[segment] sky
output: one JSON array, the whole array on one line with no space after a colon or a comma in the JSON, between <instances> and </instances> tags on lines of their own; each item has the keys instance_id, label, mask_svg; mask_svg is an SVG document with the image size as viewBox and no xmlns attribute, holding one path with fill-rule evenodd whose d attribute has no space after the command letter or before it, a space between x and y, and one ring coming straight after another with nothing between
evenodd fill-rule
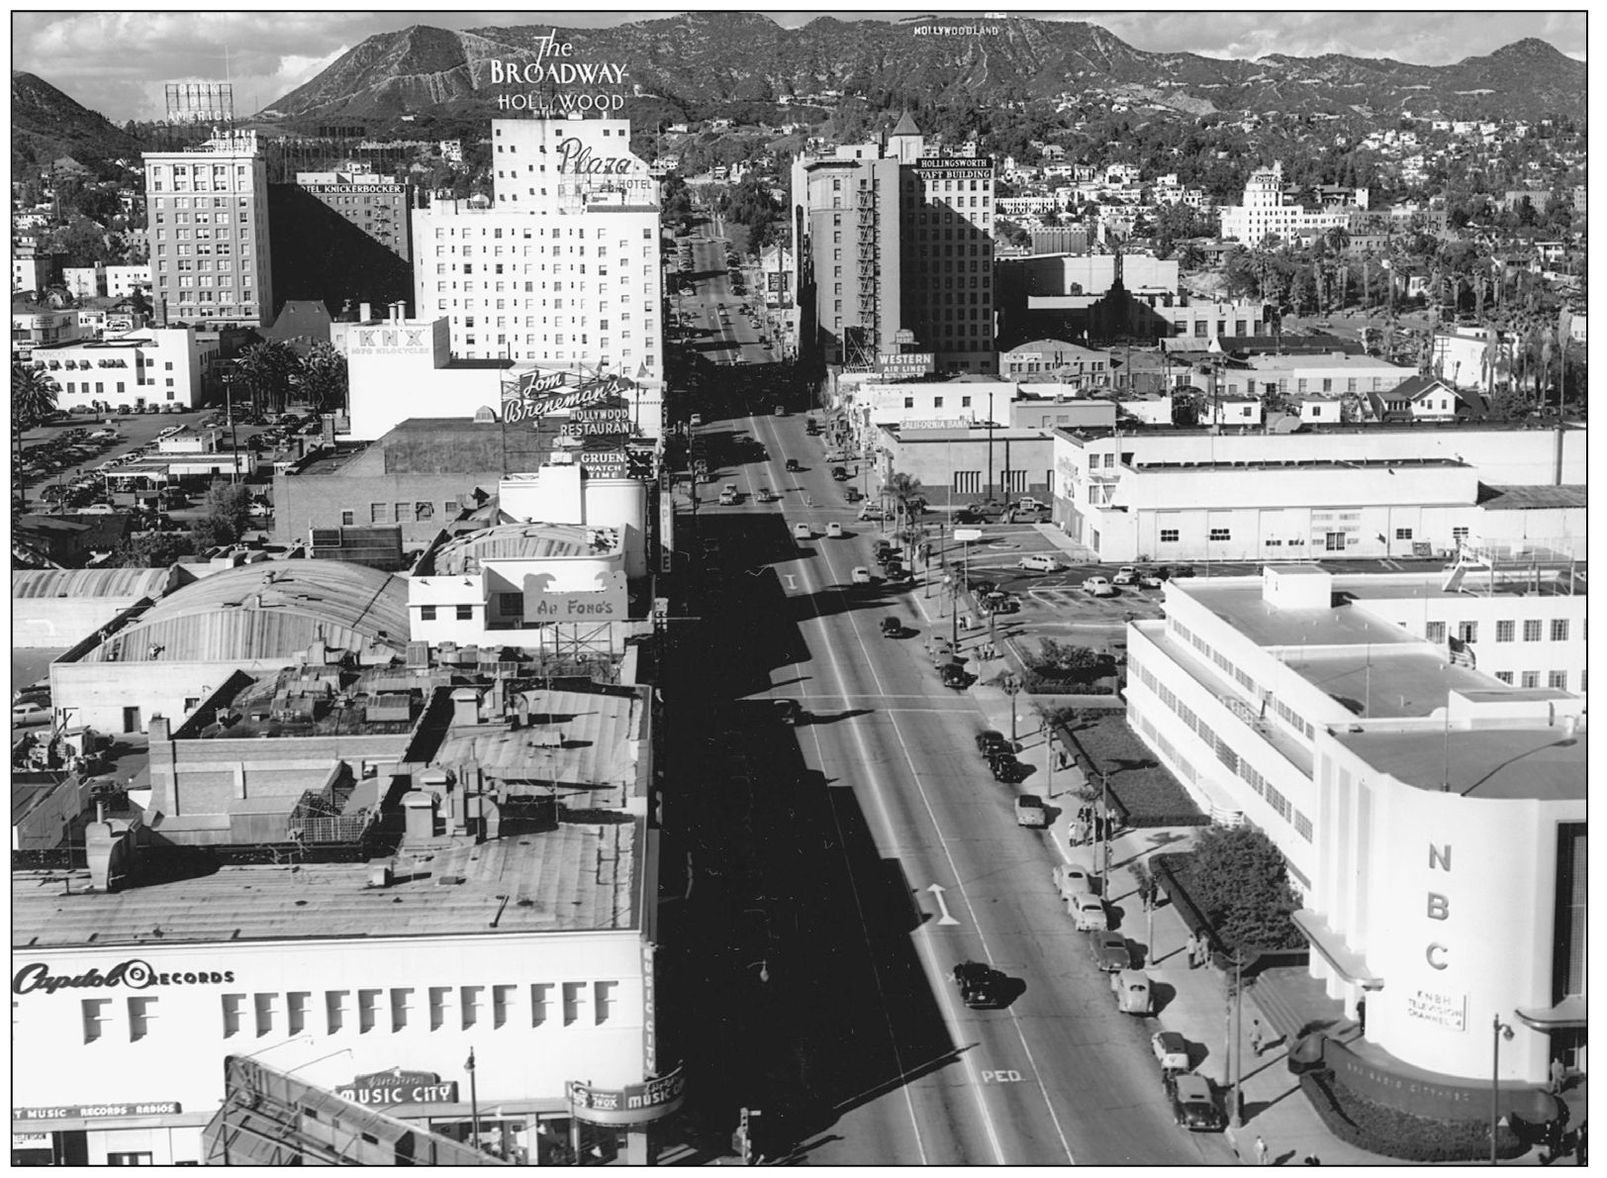
<instances>
[{"instance_id":1,"label":"sky","mask_svg":"<svg viewBox=\"0 0 1607 1178\"><path fill-rule=\"evenodd\" d=\"M536 24L575 28L604 26L671 15L685 7L655 10L592 8L586 11L420 10L393 12L301 9L288 11L167 7L157 11L12 12L12 68L33 73L116 122L162 117L164 82L231 80L238 113L253 113L304 83L370 35L421 24L451 29ZM1200 11L1192 5L1120 11L1008 8L1001 4L997 10L1040 19L1085 20L1102 25L1138 49L1161 52L1188 51L1216 57L1251 58L1274 52L1303 56L1338 53L1439 65L1486 53L1525 37L1539 37L1581 61L1587 52L1584 11L1523 11L1463 8L1456 11ZM888 19L920 13L963 16L996 9L804 10L755 7L791 28L825 14L841 19Z\"/></svg>"}]
</instances>

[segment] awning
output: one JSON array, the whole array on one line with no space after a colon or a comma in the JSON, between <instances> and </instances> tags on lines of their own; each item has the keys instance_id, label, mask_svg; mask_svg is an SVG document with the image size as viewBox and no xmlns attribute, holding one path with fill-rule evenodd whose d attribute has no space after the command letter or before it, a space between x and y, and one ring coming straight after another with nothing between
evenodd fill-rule
<instances>
[{"instance_id":1,"label":"awning","mask_svg":"<svg viewBox=\"0 0 1607 1178\"><path fill-rule=\"evenodd\" d=\"M1566 1029L1581 1029L1587 1026L1586 998L1581 995L1573 995L1548 1008L1517 1009L1515 1013L1517 1017L1527 1025L1538 1031L1550 1031Z\"/></svg>"},{"instance_id":2,"label":"awning","mask_svg":"<svg viewBox=\"0 0 1607 1178\"><path fill-rule=\"evenodd\" d=\"M1292 914L1291 919L1310 944L1335 970L1345 981L1362 986L1366 990L1383 989L1384 979L1371 974L1362 955L1354 950L1311 909L1300 909Z\"/></svg>"}]
</instances>

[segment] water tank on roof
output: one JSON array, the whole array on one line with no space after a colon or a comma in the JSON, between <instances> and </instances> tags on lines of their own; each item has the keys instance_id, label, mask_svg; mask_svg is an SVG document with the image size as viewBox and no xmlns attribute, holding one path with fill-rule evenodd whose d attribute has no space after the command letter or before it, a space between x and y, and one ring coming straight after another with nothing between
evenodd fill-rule
<instances>
[{"instance_id":1,"label":"water tank on roof","mask_svg":"<svg viewBox=\"0 0 1607 1178\"><path fill-rule=\"evenodd\" d=\"M584 485L585 523L591 527L612 527L620 530L625 556L625 572L630 579L647 575L646 526L647 495L645 485L637 479L587 479Z\"/></svg>"}]
</instances>

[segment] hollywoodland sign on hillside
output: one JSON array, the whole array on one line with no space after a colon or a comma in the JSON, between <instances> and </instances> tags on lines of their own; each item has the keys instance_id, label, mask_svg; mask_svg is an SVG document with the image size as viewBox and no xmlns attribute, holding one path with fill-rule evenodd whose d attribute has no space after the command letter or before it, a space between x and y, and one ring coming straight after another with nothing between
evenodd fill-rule
<instances>
[{"instance_id":1,"label":"hollywoodland sign on hillside","mask_svg":"<svg viewBox=\"0 0 1607 1178\"><path fill-rule=\"evenodd\" d=\"M570 90L574 87L623 85L626 72L625 64L616 62L581 62L573 60L574 47L571 42L560 40L555 30L536 38L533 56L518 60L493 59L489 63L489 86L521 86L540 87L524 93L499 93L496 99L499 109L507 111L526 111L546 117L579 113L620 111L624 104L624 95L600 90L591 92Z\"/></svg>"}]
</instances>

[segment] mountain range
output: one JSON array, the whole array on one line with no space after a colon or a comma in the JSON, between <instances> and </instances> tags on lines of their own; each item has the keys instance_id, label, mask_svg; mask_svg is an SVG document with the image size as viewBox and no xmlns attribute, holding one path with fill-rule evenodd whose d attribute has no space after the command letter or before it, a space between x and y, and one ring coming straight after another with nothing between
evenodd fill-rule
<instances>
[{"instance_id":1,"label":"mountain range","mask_svg":"<svg viewBox=\"0 0 1607 1178\"><path fill-rule=\"evenodd\" d=\"M722 104L834 91L865 96L872 112L933 102L981 105L1061 95L1148 102L1194 114L1280 111L1385 120L1407 111L1456 118L1584 118L1586 66L1534 37L1443 67L1338 55L1304 58L1277 54L1250 61L1138 50L1097 24L1016 17L845 22L824 16L792 30L753 12L694 12L605 28L556 30L558 40L571 44L573 62L623 64L626 90L664 100L690 118L708 117ZM307 83L270 104L286 116L382 117L408 112L495 113L498 93L527 92L533 87L492 84L493 62L533 63L549 25L449 31L420 25L367 38ZM946 36L934 28L979 25L995 30Z\"/></svg>"},{"instance_id":2,"label":"mountain range","mask_svg":"<svg viewBox=\"0 0 1607 1178\"><path fill-rule=\"evenodd\" d=\"M30 73L13 71L11 78L11 111L12 153L14 165L31 161L44 165L65 156L72 156L82 162L138 156L141 148L137 140L96 112L84 107L60 90Z\"/></svg>"}]
</instances>

